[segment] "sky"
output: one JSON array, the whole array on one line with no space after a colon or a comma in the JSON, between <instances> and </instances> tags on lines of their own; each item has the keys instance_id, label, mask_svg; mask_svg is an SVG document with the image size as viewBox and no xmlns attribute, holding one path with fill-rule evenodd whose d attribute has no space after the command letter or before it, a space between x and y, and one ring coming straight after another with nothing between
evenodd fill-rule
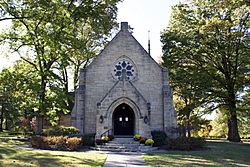
<instances>
[{"instance_id":1,"label":"sky","mask_svg":"<svg viewBox=\"0 0 250 167\"><path fill-rule=\"evenodd\" d=\"M164 30L167 26L170 18L171 12L171 7L179 2L179 0L124 0L118 4L118 16L117 20L120 24L120 22L128 22L133 29L133 35L144 48L146 50L148 50L148 36L150 36L151 51L151 55L156 61L162 56L160 37L160 32ZM8 52L5 48L0 46L0 71L4 67L8 67L12 65L19 56L17 54L13 54L9 55ZM1 28L5 26L3 22L1 22L0 27L1 32ZM6 57L7 53L8 55L10 56ZM150 33L147 32L150 31Z\"/></svg>"},{"instance_id":2,"label":"sky","mask_svg":"<svg viewBox=\"0 0 250 167\"><path fill-rule=\"evenodd\" d=\"M162 48L161 50L162 45L160 41L160 32L164 30L168 25L171 13L171 6L178 4L179 0L125 0L118 5L118 17L117 22L127 22L133 28L133 35L144 48L146 50L148 50L148 36L150 36L151 56L157 61L162 54ZM147 32L150 31L150 33Z\"/></svg>"},{"instance_id":3,"label":"sky","mask_svg":"<svg viewBox=\"0 0 250 167\"><path fill-rule=\"evenodd\" d=\"M151 55L157 62L162 55L162 45L160 41L160 34L168 25L171 13L171 7L179 3L180 0L125 0L118 5L118 15L117 22L127 22L133 28L133 35L137 40L144 48L146 50L148 50L148 31L150 31L150 35ZM203 118L212 120L215 118L216 112L211 113L213 114L204 115Z\"/></svg>"},{"instance_id":4,"label":"sky","mask_svg":"<svg viewBox=\"0 0 250 167\"><path fill-rule=\"evenodd\" d=\"M150 32L151 55L157 62L162 55L162 45L160 41L160 32L164 30L168 25L171 13L171 7L179 3L179 0L122 0L124 1L118 4L118 15L117 20L120 24L120 22L127 22L133 28L133 35L144 48L146 50L148 50L148 30ZM3 56L9 51L0 46L0 71L4 67L8 67L12 65L15 61L19 55L13 54L8 57ZM211 115L206 116L207 119L211 119L214 118L215 112ZM4 26L1 22L0 26L0 30Z\"/></svg>"}]
</instances>

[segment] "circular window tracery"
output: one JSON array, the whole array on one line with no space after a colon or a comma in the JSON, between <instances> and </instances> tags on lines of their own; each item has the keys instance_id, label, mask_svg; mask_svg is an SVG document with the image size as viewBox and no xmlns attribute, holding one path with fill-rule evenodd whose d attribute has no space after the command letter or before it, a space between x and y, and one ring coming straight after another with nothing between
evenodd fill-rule
<instances>
[{"instance_id":1,"label":"circular window tracery","mask_svg":"<svg viewBox=\"0 0 250 167\"><path fill-rule=\"evenodd\" d=\"M132 64L127 60L122 60L120 61L116 64L114 69L113 72L113 77L118 80L130 80L134 78L135 74L135 70Z\"/></svg>"}]
</instances>

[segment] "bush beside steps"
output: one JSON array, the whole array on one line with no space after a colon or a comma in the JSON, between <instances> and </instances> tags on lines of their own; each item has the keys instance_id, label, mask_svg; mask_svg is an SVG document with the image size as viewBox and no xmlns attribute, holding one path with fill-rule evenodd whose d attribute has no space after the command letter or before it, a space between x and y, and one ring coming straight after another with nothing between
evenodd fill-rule
<instances>
[{"instance_id":1,"label":"bush beside steps","mask_svg":"<svg viewBox=\"0 0 250 167\"><path fill-rule=\"evenodd\" d=\"M43 149L56 150L71 151L79 149L81 146L82 145L81 138L73 137L55 136L33 136L31 139L31 146L35 148Z\"/></svg>"}]
</instances>

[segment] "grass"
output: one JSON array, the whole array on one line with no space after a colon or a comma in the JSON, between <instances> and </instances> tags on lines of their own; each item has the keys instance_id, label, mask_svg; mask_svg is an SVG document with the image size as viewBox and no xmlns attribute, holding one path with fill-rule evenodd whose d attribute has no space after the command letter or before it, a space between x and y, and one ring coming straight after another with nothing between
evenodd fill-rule
<instances>
[{"instance_id":1,"label":"grass","mask_svg":"<svg viewBox=\"0 0 250 167\"><path fill-rule=\"evenodd\" d=\"M7 166L16 167L27 167L25 166L34 167L60 167L58 166L62 167L67 166L67 167L96 166L102 166L107 156L108 155L100 153L92 152L76 152L58 151L40 150L20 147L20 145L26 144L24 142L20 142L11 140L9 141L0 141L0 167L9 167Z\"/></svg>"},{"instance_id":2,"label":"grass","mask_svg":"<svg viewBox=\"0 0 250 167\"><path fill-rule=\"evenodd\" d=\"M156 153L144 154L143 157L146 162L149 166L165 167L169 166L173 167L184 166L205 166L209 167L214 166L240 166L245 167L250 166L250 143L231 143L224 141L208 141L207 144L208 149L204 150L196 151L168 151L165 153Z\"/></svg>"}]
</instances>

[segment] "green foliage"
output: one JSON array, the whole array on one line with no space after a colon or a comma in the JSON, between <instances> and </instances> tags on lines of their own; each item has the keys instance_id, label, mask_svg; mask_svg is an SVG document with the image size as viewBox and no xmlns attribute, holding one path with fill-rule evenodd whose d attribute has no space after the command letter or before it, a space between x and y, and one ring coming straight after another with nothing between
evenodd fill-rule
<instances>
[{"instance_id":1,"label":"green foliage","mask_svg":"<svg viewBox=\"0 0 250 167\"><path fill-rule=\"evenodd\" d=\"M95 134L86 134L82 136L82 142L84 146L94 146L95 144Z\"/></svg>"},{"instance_id":2,"label":"green foliage","mask_svg":"<svg viewBox=\"0 0 250 167\"><path fill-rule=\"evenodd\" d=\"M165 144L165 143L167 136L165 132L163 131L152 131L151 133L153 141L154 141L154 146L160 146L164 144Z\"/></svg>"},{"instance_id":3,"label":"green foliage","mask_svg":"<svg viewBox=\"0 0 250 167\"><path fill-rule=\"evenodd\" d=\"M3 69L0 73L0 90L1 102L3 106L3 118L9 122L10 128L14 129L18 125L20 116L23 116L29 119L34 116L33 108L37 108L37 88L38 84L36 74L33 70L26 70L32 67L28 64L26 64L22 61L20 61L15 64L13 68Z\"/></svg>"},{"instance_id":4,"label":"green foliage","mask_svg":"<svg viewBox=\"0 0 250 167\"><path fill-rule=\"evenodd\" d=\"M219 137L225 138L227 137L227 133L228 129L227 125L226 121L227 123L227 115L224 114L223 108L221 108L216 111L216 116L214 120L212 121L211 122L212 130L210 134L210 137L217 137L221 138Z\"/></svg>"},{"instance_id":5,"label":"green foliage","mask_svg":"<svg viewBox=\"0 0 250 167\"><path fill-rule=\"evenodd\" d=\"M45 135L48 136L73 136L79 134L80 132L77 128L73 127L55 126L57 127L45 129L43 130Z\"/></svg>"},{"instance_id":6,"label":"green foliage","mask_svg":"<svg viewBox=\"0 0 250 167\"><path fill-rule=\"evenodd\" d=\"M202 137L209 137L211 132L213 128L213 127L210 123L212 122L209 121L209 124L206 125L201 127L201 129L197 132L197 136Z\"/></svg>"},{"instance_id":7,"label":"green foliage","mask_svg":"<svg viewBox=\"0 0 250 167\"><path fill-rule=\"evenodd\" d=\"M247 89L242 95L242 96L237 104L238 111L238 116L239 128L239 132L242 137L250 137L250 105L250 89Z\"/></svg>"},{"instance_id":8,"label":"green foliage","mask_svg":"<svg viewBox=\"0 0 250 167\"><path fill-rule=\"evenodd\" d=\"M101 139L104 143L106 143L110 140L108 136L102 136Z\"/></svg>"},{"instance_id":9,"label":"green foliage","mask_svg":"<svg viewBox=\"0 0 250 167\"><path fill-rule=\"evenodd\" d=\"M31 67L25 70L34 74L35 85L32 84L32 79L26 80L26 84L32 86L33 93L36 97L32 100L36 103L31 109L37 108L36 115L45 118L54 124L58 118L58 112L68 113L70 100L67 95L69 90L69 73L73 72L74 76L74 88L77 88L78 76L81 67L86 66L89 62L103 46L109 35L112 28L118 24L116 23L117 9L116 5L121 0L99 1L79 1L75 2L70 0L44 1L21 1L23 0L11 1L7 0L2 2L0 6L1 11L0 16L0 22L11 20L11 26L0 33L1 40L0 44L7 44L11 50L18 53L23 61ZM40 132L42 125L38 118L38 129Z\"/></svg>"},{"instance_id":10,"label":"green foliage","mask_svg":"<svg viewBox=\"0 0 250 167\"><path fill-rule=\"evenodd\" d=\"M170 149L179 150L185 150L189 151L191 150L198 149L202 148L205 144L205 139L203 138L186 137L185 137L179 137L175 139L169 139L167 140L167 144Z\"/></svg>"},{"instance_id":11,"label":"green foliage","mask_svg":"<svg viewBox=\"0 0 250 167\"><path fill-rule=\"evenodd\" d=\"M206 108L208 112L220 106L226 106L228 117L228 124L229 128L228 135L230 141L240 141L237 125L237 116L236 112L237 92L244 90L245 87L249 87L250 80L249 75L249 45L247 41L249 41L249 30L250 26L249 21L249 5L245 0L233 1L223 1L217 0L213 1L207 0L201 0L195 1L191 0L179 4L173 7L172 15L169 27L162 32L161 40L163 44L163 50L164 54L163 58L165 67L169 67L170 79L175 93L182 100L179 111L189 119L193 111L202 108Z\"/></svg>"},{"instance_id":12,"label":"green foliage","mask_svg":"<svg viewBox=\"0 0 250 167\"><path fill-rule=\"evenodd\" d=\"M80 138L72 137L74 138L59 136L33 136L31 139L31 143L32 147L43 149L61 150L76 150L80 148L81 146L81 140Z\"/></svg>"},{"instance_id":13,"label":"green foliage","mask_svg":"<svg viewBox=\"0 0 250 167\"><path fill-rule=\"evenodd\" d=\"M152 139L148 139L145 141L145 145L153 145L154 144L154 140Z\"/></svg>"},{"instance_id":14,"label":"green foliage","mask_svg":"<svg viewBox=\"0 0 250 167\"><path fill-rule=\"evenodd\" d=\"M133 138L135 139L133 140L139 141L141 137L141 135L139 134L135 134Z\"/></svg>"}]
</instances>

